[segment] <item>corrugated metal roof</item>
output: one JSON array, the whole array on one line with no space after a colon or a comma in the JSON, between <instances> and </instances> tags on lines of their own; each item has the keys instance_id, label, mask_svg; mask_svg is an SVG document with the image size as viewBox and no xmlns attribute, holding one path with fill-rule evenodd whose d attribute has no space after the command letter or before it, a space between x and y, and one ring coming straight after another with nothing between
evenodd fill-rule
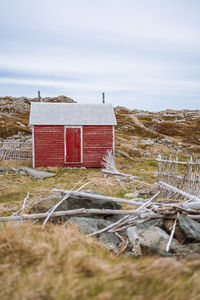
<instances>
[{"instance_id":1,"label":"corrugated metal roof","mask_svg":"<svg viewBox=\"0 0 200 300\"><path fill-rule=\"evenodd\" d=\"M117 124L113 108L111 104L88 104L66 103L43 103L31 102L30 120L29 121L30 125L117 125Z\"/></svg>"}]
</instances>

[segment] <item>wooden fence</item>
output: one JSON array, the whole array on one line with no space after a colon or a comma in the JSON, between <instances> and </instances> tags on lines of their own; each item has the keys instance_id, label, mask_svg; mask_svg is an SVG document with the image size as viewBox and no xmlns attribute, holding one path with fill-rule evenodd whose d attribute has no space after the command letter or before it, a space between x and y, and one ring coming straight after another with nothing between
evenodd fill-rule
<instances>
[{"instance_id":1,"label":"wooden fence","mask_svg":"<svg viewBox=\"0 0 200 300\"><path fill-rule=\"evenodd\" d=\"M200 196L200 161L199 159L195 159L191 157L189 160L185 161L179 161L177 156L174 160L172 157L167 158L163 158L160 154L157 159L156 159L158 163L158 170L157 174L158 178L158 181L162 181L175 187L181 190L196 196ZM169 195L168 193L168 196L175 196L173 195Z\"/></svg>"},{"instance_id":2,"label":"wooden fence","mask_svg":"<svg viewBox=\"0 0 200 300\"><path fill-rule=\"evenodd\" d=\"M30 143L24 142L17 140L7 140L7 141L2 143L0 146L0 158L2 159L9 160L14 159L12 160L28 161L32 161L32 147Z\"/></svg>"}]
</instances>

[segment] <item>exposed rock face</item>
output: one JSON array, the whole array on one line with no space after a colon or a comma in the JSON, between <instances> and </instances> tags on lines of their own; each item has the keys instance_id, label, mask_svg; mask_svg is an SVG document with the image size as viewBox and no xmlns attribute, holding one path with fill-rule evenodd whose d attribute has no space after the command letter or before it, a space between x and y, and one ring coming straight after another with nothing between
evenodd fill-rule
<instances>
[{"instance_id":1,"label":"exposed rock face","mask_svg":"<svg viewBox=\"0 0 200 300\"><path fill-rule=\"evenodd\" d=\"M12 136L22 134L31 134L31 130L29 126L28 127L29 121L29 116L30 106L31 102L36 102L39 100L36 98L18 97L20 98L5 96L7 97L0 97L0 138L5 139ZM69 97L63 96L59 96L57 97L49 98L51 97L41 98L41 102L55 102L74 103L75 101Z\"/></svg>"},{"instance_id":2,"label":"exposed rock face","mask_svg":"<svg viewBox=\"0 0 200 300\"><path fill-rule=\"evenodd\" d=\"M25 96L19 97L20 98L7 96L5 97L0 97L0 112L9 113L14 114L12 113L16 113L29 112L31 102L37 102L38 100L37 98L33 98L23 97ZM54 97L49 97L41 98L41 102L59 102L72 103L76 103L74 100L69 97L68 97L61 95L62 96Z\"/></svg>"}]
</instances>

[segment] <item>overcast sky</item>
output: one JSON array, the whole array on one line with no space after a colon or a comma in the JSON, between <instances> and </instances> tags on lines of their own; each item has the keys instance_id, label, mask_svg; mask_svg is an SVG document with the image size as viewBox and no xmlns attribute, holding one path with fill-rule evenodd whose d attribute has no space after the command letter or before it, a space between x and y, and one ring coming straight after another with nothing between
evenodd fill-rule
<instances>
[{"instance_id":1,"label":"overcast sky","mask_svg":"<svg viewBox=\"0 0 200 300\"><path fill-rule=\"evenodd\" d=\"M43 97L48 96L65 95L71 97L81 103L100 103L102 91L106 93L106 102L138 109L157 110L168 108L183 109L181 108L200 109L200 0L194 0L35 0L0 0L0 96L6 95L35 97L39 89Z\"/></svg>"}]
</instances>

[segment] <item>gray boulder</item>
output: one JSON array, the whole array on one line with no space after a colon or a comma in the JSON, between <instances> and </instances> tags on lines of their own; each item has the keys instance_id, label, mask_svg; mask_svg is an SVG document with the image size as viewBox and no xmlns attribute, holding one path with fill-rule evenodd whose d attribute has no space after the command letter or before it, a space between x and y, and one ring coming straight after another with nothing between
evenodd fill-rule
<instances>
[{"instance_id":1,"label":"gray boulder","mask_svg":"<svg viewBox=\"0 0 200 300\"><path fill-rule=\"evenodd\" d=\"M158 249L162 251L166 251L166 247L169 240L169 235L159 227L154 227L142 229L140 229L135 226L133 227L129 227L127 233L128 237L134 248L137 246L138 241L140 245L140 246L146 249L148 249L148 248L152 250ZM171 245L171 250L175 252L176 252L177 248L178 248L179 244L175 239L173 239Z\"/></svg>"},{"instance_id":2,"label":"gray boulder","mask_svg":"<svg viewBox=\"0 0 200 300\"><path fill-rule=\"evenodd\" d=\"M69 210L73 209L86 208L91 209L89 208L102 209L121 209L121 205L117 203L108 201L106 200L91 199L86 197L83 197L72 195L66 200L67 209ZM92 190L86 190L88 191L83 191L85 192L96 195L103 195L103 194L96 192Z\"/></svg>"},{"instance_id":3,"label":"gray boulder","mask_svg":"<svg viewBox=\"0 0 200 300\"><path fill-rule=\"evenodd\" d=\"M68 224L77 226L79 230L85 234L89 234L99 230L111 224L112 224L112 222L102 219L97 219L85 217L72 217L68 220ZM118 246L120 246L120 241L118 237L115 234L106 232L97 236L97 239L104 244L107 248L111 250L115 253L117 254L119 250Z\"/></svg>"},{"instance_id":4,"label":"gray boulder","mask_svg":"<svg viewBox=\"0 0 200 300\"><path fill-rule=\"evenodd\" d=\"M103 219L97 219L89 217L71 217L68 221L68 223L72 225L76 225L82 233L89 234L99 230L111 224L111 222Z\"/></svg>"},{"instance_id":5,"label":"gray boulder","mask_svg":"<svg viewBox=\"0 0 200 300\"><path fill-rule=\"evenodd\" d=\"M166 250L166 247L169 240L169 235L159 227L154 227L145 229L139 231L139 233L141 237L141 243L142 245L154 248L157 248L164 251ZM175 239L173 239L171 245L171 249L175 251L177 248L179 244Z\"/></svg>"},{"instance_id":6,"label":"gray boulder","mask_svg":"<svg viewBox=\"0 0 200 300\"><path fill-rule=\"evenodd\" d=\"M200 241L200 224L197 222L188 217L179 215L181 216L178 217L179 226L184 234L187 238L194 239Z\"/></svg>"},{"instance_id":7,"label":"gray boulder","mask_svg":"<svg viewBox=\"0 0 200 300\"><path fill-rule=\"evenodd\" d=\"M93 199L90 199L86 197L82 197L71 195L70 197L65 200L57 207L56 211L72 210L75 209L84 208L91 209L89 208L102 209L121 209L121 205L120 204L104 200L105 201ZM61 193L57 193L49 196L41 200L40 203L36 204L32 209L33 212L46 212L62 199L65 195ZM100 195L101 194L91 190L90 191L86 191L87 193Z\"/></svg>"},{"instance_id":8,"label":"gray boulder","mask_svg":"<svg viewBox=\"0 0 200 300\"><path fill-rule=\"evenodd\" d=\"M63 197L61 194L62 193L57 193L41 199L38 203L32 206L30 210L30 213L44 213L51 209L56 203L60 201ZM65 201L54 211L61 211L65 210L66 206L66 201Z\"/></svg>"},{"instance_id":9,"label":"gray boulder","mask_svg":"<svg viewBox=\"0 0 200 300\"><path fill-rule=\"evenodd\" d=\"M192 243L188 244L180 245L178 249L177 248L177 253L180 252L178 253L185 254L200 254L200 243Z\"/></svg>"}]
</instances>

